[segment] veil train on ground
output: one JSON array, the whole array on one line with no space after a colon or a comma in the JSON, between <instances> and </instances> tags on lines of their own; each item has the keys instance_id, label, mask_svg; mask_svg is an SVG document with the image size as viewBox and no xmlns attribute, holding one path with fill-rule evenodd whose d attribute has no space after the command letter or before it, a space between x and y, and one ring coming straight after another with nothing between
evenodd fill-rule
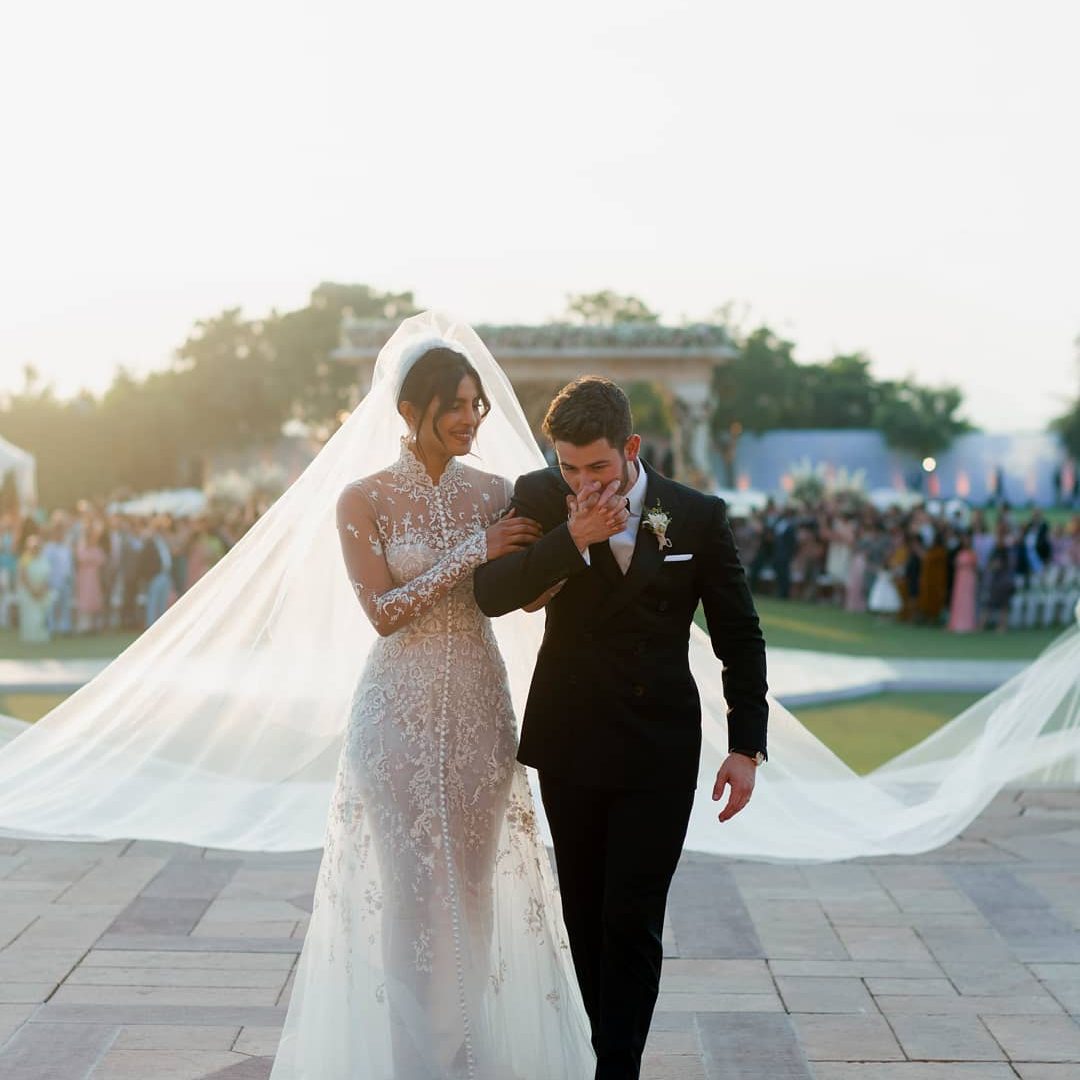
<instances>
[{"instance_id":1,"label":"veil train on ground","mask_svg":"<svg viewBox=\"0 0 1080 1080\"><path fill-rule=\"evenodd\" d=\"M151 839L245 851L296 851L320 848L352 690L374 636L342 568L335 519L336 496L347 482L385 467L397 457L402 428L384 358L423 338L450 340L469 352L493 405L480 431L474 465L511 478L545 464L509 381L474 330L447 314L427 312L404 321L379 355L371 390L298 479L220 562L100 674L32 726L0 718L0 835L65 840ZM1026 669L911 749L862 777L853 772L778 702L770 700L769 753L750 805L727 824L718 824L711 792L716 770L728 751L721 670L703 630L692 629L690 664L701 691L704 739L698 792L686 844L689 850L761 860L836 860L864 855L911 854L936 848L961 832L1006 784L1074 785L1080 782L1080 628L1074 623ZM543 615L516 612L495 622L519 714L541 637Z\"/></svg>"}]
</instances>

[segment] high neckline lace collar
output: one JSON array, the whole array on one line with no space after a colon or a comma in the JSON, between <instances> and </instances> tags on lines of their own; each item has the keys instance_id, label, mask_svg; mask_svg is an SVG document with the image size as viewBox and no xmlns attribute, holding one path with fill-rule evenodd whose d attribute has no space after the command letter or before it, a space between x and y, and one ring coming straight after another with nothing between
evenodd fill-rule
<instances>
[{"instance_id":1,"label":"high neckline lace collar","mask_svg":"<svg viewBox=\"0 0 1080 1080\"><path fill-rule=\"evenodd\" d=\"M452 456L446 464L437 484L433 482L423 462L417 457L408 437L403 435L400 439L400 453L394 467L397 472L423 487L433 488L444 487L461 475L463 467L458 456Z\"/></svg>"}]
</instances>

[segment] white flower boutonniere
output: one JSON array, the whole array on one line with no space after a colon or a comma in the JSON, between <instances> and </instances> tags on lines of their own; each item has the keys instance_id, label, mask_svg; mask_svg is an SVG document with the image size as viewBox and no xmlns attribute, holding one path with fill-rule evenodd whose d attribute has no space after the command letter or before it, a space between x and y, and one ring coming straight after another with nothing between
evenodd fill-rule
<instances>
[{"instance_id":1,"label":"white flower boutonniere","mask_svg":"<svg viewBox=\"0 0 1080 1080\"><path fill-rule=\"evenodd\" d=\"M645 511L642 523L643 527L649 529L656 536L660 550L670 547L673 542L665 535L671 522L671 515L657 502L654 507Z\"/></svg>"}]
</instances>

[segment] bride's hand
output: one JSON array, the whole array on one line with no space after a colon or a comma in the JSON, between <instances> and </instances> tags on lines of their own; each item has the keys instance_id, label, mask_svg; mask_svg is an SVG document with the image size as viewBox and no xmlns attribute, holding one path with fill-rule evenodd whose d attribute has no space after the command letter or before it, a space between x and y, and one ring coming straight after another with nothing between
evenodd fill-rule
<instances>
[{"instance_id":1,"label":"bride's hand","mask_svg":"<svg viewBox=\"0 0 1080 1080\"><path fill-rule=\"evenodd\" d=\"M526 548L540 538L542 531L539 523L529 518L517 516L517 510L512 508L506 515L486 529L487 543L487 558L489 562L506 554Z\"/></svg>"},{"instance_id":2,"label":"bride's hand","mask_svg":"<svg viewBox=\"0 0 1080 1080\"><path fill-rule=\"evenodd\" d=\"M621 481L617 477L601 490L597 481L585 484L576 497L570 493L566 497L569 530L576 545L582 551L591 544L602 542L622 531L628 518L628 512L625 498L616 494Z\"/></svg>"}]
</instances>

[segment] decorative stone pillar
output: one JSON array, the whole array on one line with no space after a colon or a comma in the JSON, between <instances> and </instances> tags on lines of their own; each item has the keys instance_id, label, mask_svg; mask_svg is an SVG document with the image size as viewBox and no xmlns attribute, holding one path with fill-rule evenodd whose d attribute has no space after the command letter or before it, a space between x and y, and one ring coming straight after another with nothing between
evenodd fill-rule
<instances>
[{"instance_id":1,"label":"decorative stone pillar","mask_svg":"<svg viewBox=\"0 0 1080 1080\"><path fill-rule=\"evenodd\" d=\"M699 486L703 484L712 485L712 472L709 456L710 442L709 384L702 379L677 383L672 387L676 428L673 434L676 479Z\"/></svg>"}]
</instances>

